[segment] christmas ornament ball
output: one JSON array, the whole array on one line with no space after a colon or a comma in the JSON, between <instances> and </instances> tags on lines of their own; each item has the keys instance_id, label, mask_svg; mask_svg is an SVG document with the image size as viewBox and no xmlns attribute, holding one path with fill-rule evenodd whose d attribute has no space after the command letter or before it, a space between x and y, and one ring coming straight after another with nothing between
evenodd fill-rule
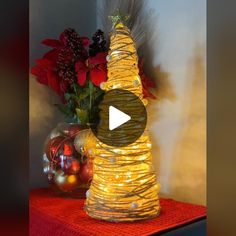
<instances>
[{"instance_id":1,"label":"christmas ornament ball","mask_svg":"<svg viewBox=\"0 0 236 236\"><path fill-rule=\"evenodd\" d=\"M46 148L45 152L48 159L50 160L54 159L53 158L57 153L63 143L65 139L63 136L57 136L49 140L47 144L46 143Z\"/></svg>"},{"instance_id":2,"label":"christmas ornament ball","mask_svg":"<svg viewBox=\"0 0 236 236\"><path fill-rule=\"evenodd\" d=\"M90 156L92 156L91 150L95 147L96 143L95 137L90 129L87 129L80 131L76 136L74 141L74 145L76 150L83 155Z\"/></svg>"},{"instance_id":3,"label":"christmas ornament ball","mask_svg":"<svg viewBox=\"0 0 236 236\"><path fill-rule=\"evenodd\" d=\"M84 127L80 126L77 124L73 124L69 126L68 131L68 135L71 137L75 137L80 131L84 129Z\"/></svg>"},{"instance_id":4,"label":"christmas ornament ball","mask_svg":"<svg viewBox=\"0 0 236 236\"><path fill-rule=\"evenodd\" d=\"M61 135L61 134L57 128L54 128L51 132L49 136L50 139L52 139Z\"/></svg>"},{"instance_id":5,"label":"christmas ornament ball","mask_svg":"<svg viewBox=\"0 0 236 236\"><path fill-rule=\"evenodd\" d=\"M66 171L67 173L72 174L78 174L78 173L80 169L80 164L78 160L74 159L73 160L72 159L69 167Z\"/></svg>"},{"instance_id":6,"label":"christmas ornament ball","mask_svg":"<svg viewBox=\"0 0 236 236\"><path fill-rule=\"evenodd\" d=\"M78 176L76 175L67 175L62 171L60 170L55 173L54 181L55 181L57 188L58 188L62 191L65 192L71 191L77 188L78 188L79 180Z\"/></svg>"},{"instance_id":7,"label":"christmas ornament ball","mask_svg":"<svg viewBox=\"0 0 236 236\"><path fill-rule=\"evenodd\" d=\"M86 184L90 183L92 179L93 175L93 165L91 161L89 160L86 161L86 162L81 165L81 169L79 173L80 178L83 183Z\"/></svg>"}]
</instances>

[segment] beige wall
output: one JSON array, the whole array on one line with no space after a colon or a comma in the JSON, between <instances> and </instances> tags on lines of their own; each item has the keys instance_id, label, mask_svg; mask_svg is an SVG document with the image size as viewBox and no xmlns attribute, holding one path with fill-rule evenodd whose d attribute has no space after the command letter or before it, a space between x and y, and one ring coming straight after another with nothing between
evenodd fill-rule
<instances>
[{"instance_id":1,"label":"beige wall","mask_svg":"<svg viewBox=\"0 0 236 236\"><path fill-rule=\"evenodd\" d=\"M158 100L151 102L148 108L149 114L149 128L153 144L153 156L155 168L158 174L158 179L161 184L161 195L183 201L200 204L206 204L206 77L205 73L206 67L206 62L205 58L206 54L206 4L204 0L179 0L159 1L149 0L147 12L151 9L152 13L151 23L148 27L150 33L154 32L147 46L154 51L148 51L146 56L153 68L152 76L155 78L158 88L157 92Z\"/></svg>"}]
</instances>

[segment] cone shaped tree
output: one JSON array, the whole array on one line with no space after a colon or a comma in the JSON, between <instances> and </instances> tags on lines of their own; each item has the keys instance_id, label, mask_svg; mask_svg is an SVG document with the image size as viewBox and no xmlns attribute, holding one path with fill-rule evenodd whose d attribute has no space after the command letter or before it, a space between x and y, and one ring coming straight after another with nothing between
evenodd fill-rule
<instances>
[{"instance_id":1,"label":"cone shaped tree","mask_svg":"<svg viewBox=\"0 0 236 236\"><path fill-rule=\"evenodd\" d=\"M135 142L124 147L117 147L109 146L99 141L94 149L94 176L86 198L85 208L88 215L94 218L110 221L132 221L152 218L158 215L160 211L158 196L159 186L156 181L156 177L152 165L151 145L147 131L146 129L142 136L138 138ZM103 86L104 90L108 91L114 89L123 89L132 92L142 100L144 104L148 103L143 98L141 81L140 80L138 66L138 58L134 42L131 36L130 30L123 24L121 20L117 20L111 33L111 43L108 58L108 80Z\"/></svg>"}]
</instances>

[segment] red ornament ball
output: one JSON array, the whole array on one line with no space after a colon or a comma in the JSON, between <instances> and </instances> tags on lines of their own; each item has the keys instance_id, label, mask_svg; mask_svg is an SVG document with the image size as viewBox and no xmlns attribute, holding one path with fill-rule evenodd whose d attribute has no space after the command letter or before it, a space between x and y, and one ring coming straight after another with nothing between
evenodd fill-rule
<instances>
[{"instance_id":1,"label":"red ornament ball","mask_svg":"<svg viewBox=\"0 0 236 236\"><path fill-rule=\"evenodd\" d=\"M68 131L68 135L71 137L75 137L79 132L80 131L84 129L81 125L75 124L73 124L69 126Z\"/></svg>"},{"instance_id":2,"label":"red ornament ball","mask_svg":"<svg viewBox=\"0 0 236 236\"><path fill-rule=\"evenodd\" d=\"M68 156L72 156L73 154L73 145L72 147L71 143L67 142L68 143L64 143L63 154L63 155Z\"/></svg>"},{"instance_id":3,"label":"red ornament ball","mask_svg":"<svg viewBox=\"0 0 236 236\"><path fill-rule=\"evenodd\" d=\"M45 151L46 155L50 161L51 160L54 158L61 147L65 139L63 136L59 136L55 137L49 140L46 146L46 150Z\"/></svg>"},{"instance_id":4,"label":"red ornament ball","mask_svg":"<svg viewBox=\"0 0 236 236\"><path fill-rule=\"evenodd\" d=\"M69 174L78 174L78 173L80 169L80 164L78 160L74 159L72 160L71 161L71 162L67 170L65 171Z\"/></svg>"},{"instance_id":5,"label":"red ornament ball","mask_svg":"<svg viewBox=\"0 0 236 236\"><path fill-rule=\"evenodd\" d=\"M85 162L86 163L81 164L81 168L79 174L81 181L85 184L90 183L92 181L93 175L93 166L92 162L90 162L89 160Z\"/></svg>"}]
</instances>

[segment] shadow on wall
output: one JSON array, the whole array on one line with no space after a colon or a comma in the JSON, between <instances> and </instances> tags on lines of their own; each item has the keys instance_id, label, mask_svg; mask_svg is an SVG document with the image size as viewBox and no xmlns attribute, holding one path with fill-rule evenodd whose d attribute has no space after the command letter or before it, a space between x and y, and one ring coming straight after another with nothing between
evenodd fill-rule
<instances>
[{"instance_id":1,"label":"shadow on wall","mask_svg":"<svg viewBox=\"0 0 236 236\"><path fill-rule=\"evenodd\" d=\"M54 104L59 103L58 97L49 90L46 86L39 84L33 76L30 76L30 87L29 112L30 122L29 126L30 132L30 183L31 187L38 187L47 186L47 181L45 176L42 170L42 158L43 146L47 136L51 130L55 127L58 122L63 121L63 117L54 105ZM37 94L37 96L34 95Z\"/></svg>"},{"instance_id":2,"label":"shadow on wall","mask_svg":"<svg viewBox=\"0 0 236 236\"><path fill-rule=\"evenodd\" d=\"M203 62L204 48L200 45L195 45L194 56L188 63L188 67L187 76L189 80L186 89L190 93L185 95L185 100L182 102L183 108L181 120L183 125L178 135L178 141L174 150L173 163L170 178L170 184L168 197L173 197L178 200L200 204L206 204L206 89L205 66L205 62Z\"/></svg>"},{"instance_id":3,"label":"shadow on wall","mask_svg":"<svg viewBox=\"0 0 236 236\"><path fill-rule=\"evenodd\" d=\"M140 56L145 59L144 64L145 74L154 81L156 85L156 89L151 90L157 99L153 100L150 99L147 107L148 115L148 122L147 126L149 130L152 124L157 122L158 120L162 119L160 110L160 106L163 101L168 102L174 103L177 99L175 91L171 81L169 72L164 70L161 64L154 66L154 60L156 59L156 55L154 53L154 48L158 48L158 33L157 35L158 30L152 22L158 22L158 16L154 12L150 12L150 14L144 14L145 19L143 20L144 24L143 26L146 32L144 44L140 47L138 52ZM152 143L153 166L157 173L158 183L159 179L161 163L165 161L162 156L159 144L160 144L160 140L158 140L158 135L156 135L153 130L149 133Z\"/></svg>"}]
</instances>

